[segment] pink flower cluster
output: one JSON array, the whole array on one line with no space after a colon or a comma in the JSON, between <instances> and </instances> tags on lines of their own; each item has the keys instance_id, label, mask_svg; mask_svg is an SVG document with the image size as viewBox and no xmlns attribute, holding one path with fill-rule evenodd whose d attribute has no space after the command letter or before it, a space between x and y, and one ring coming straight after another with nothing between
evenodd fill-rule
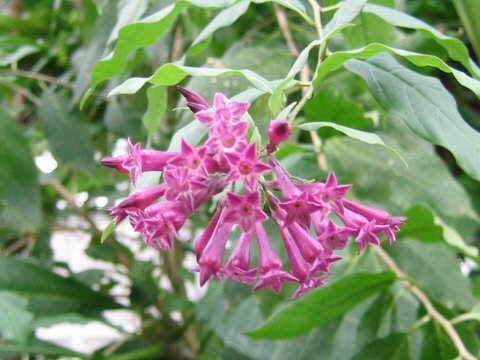
<instances>
[{"instance_id":1,"label":"pink flower cluster","mask_svg":"<svg viewBox=\"0 0 480 360\"><path fill-rule=\"evenodd\" d=\"M180 153L141 149L140 144L133 145L130 141L128 155L104 159L101 164L129 174L134 185L139 175L148 171L163 171L163 184L136 190L117 205L109 208L110 214L119 222L128 217L135 231L141 234L146 244L160 250L171 249L180 229L195 210L215 195L227 189L209 223L196 240L194 246L197 257L201 286L213 277L220 280L231 279L247 284L255 283L254 290L270 287L276 293L280 293L283 282L296 282L300 285L292 296L298 296L323 284L333 262L342 258L333 252L344 248L350 236L354 238L361 252L370 244L379 245L378 235L383 232L391 244L405 218L391 216L385 211L365 206L344 198L351 186L338 184L333 171L324 182L312 183L292 178L272 154L280 143L288 139L291 131L287 121L279 119L271 122L268 131L270 142L259 154L257 150L258 144L247 142L248 122L242 119L249 107L249 102L231 101L220 93L215 94L213 107L197 94L184 88L179 89L196 118L209 128L208 137L204 145L195 148L182 140ZM290 263L289 269L285 268L263 225L270 217L276 224ZM227 244L235 227L242 231L228 258L224 261ZM250 263L254 236L257 240L258 262L256 268ZM338 225L330 217L334 213L344 225Z\"/></svg>"}]
</instances>

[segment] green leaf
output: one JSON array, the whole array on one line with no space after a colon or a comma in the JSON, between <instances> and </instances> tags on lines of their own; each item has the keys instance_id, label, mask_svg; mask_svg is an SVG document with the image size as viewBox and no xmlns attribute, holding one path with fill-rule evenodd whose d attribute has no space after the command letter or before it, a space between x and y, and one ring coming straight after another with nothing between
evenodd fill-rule
<instances>
[{"instance_id":1,"label":"green leaf","mask_svg":"<svg viewBox=\"0 0 480 360\"><path fill-rule=\"evenodd\" d=\"M341 132L350 137L361 141L370 144L375 144L384 146L388 150L402 160L407 168L408 165L404 158L401 155L401 154L391 147L385 144L381 138L376 134L362 131L333 123L329 122L313 122L311 123L306 123L296 126L300 129L308 131L315 131L323 127L330 127L335 129Z\"/></svg>"},{"instance_id":2,"label":"green leaf","mask_svg":"<svg viewBox=\"0 0 480 360\"><path fill-rule=\"evenodd\" d=\"M260 328L246 333L251 337L257 339L273 339L293 337L304 333L330 320L342 315L355 306L374 294L387 288L395 279L394 274L386 272L375 274L366 274L358 273L349 275L326 287L315 290L308 294L294 301L288 303L276 310L264 323Z\"/></svg>"},{"instance_id":3,"label":"green leaf","mask_svg":"<svg viewBox=\"0 0 480 360\"><path fill-rule=\"evenodd\" d=\"M191 5L202 7L224 7L229 6L235 2L231 0L203 1L197 0L181 0L149 16L136 22L131 23L121 28L118 34L118 39L115 48L112 53L102 60L96 63L93 69L92 74L91 86L82 100L81 108L93 92L93 89L100 83L121 73L125 67L129 56L133 52L149 45L153 43L163 36L169 29L178 16L183 10Z\"/></svg>"},{"instance_id":4,"label":"green leaf","mask_svg":"<svg viewBox=\"0 0 480 360\"><path fill-rule=\"evenodd\" d=\"M218 30L223 27L226 27L231 25L237 21L239 17L243 15L248 9L250 4L250 0L243 0L238 2L232 6L218 13L210 22L200 33L195 39L188 50L188 54L192 54L196 53L198 49L202 47L202 44L206 41Z\"/></svg>"},{"instance_id":5,"label":"green leaf","mask_svg":"<svg viewBox=\"0 0 480 360\"><path fill-rule=\"evenodd\" d=\"M102 243L114 232L116 224L115 225L115 220L112 220L105 228L102 233L101 238L101 243Z\"/></svg>"},{"instance_id":6,"label":"green leaf","mask_svg":"<svg viewBox=\"0 0 480 360\"><path fill-rule=\"evenodd\" d=\"M348 24L358 16L367 2L367 0L347 0L342 3L340 7L335 13L332 19L324 28L324 38L328 38L339 29L343 28L344 26Z\"/></svg>"},{"instance_id":7,"label":"green leaf","mask_svg":"<svg viewBox=\"0 0 480 360\"><path fill-rule=\"evenodd\" d=\"M366 4L363 10L365 12L374 14L395 26L404 28L417 30L424 36L431 38L447 51L451 59L458 61L474 76L478 79L480 76L480 70L473 60L470 59L468 50L461 40L445 35L440 32L431 26L412 16L391 8L381 6L373 4Z\"/></svg>"},{"instance_id":8,"label":"green leaf","mask_svg":"<svg viewBox=\"0 0 480 360\"><path fill-rule=\"evenodd\" d=\"M389 54L381 54L367 61L351 60L346 65L347 69L359 75L365 79L374 97L388 112L403 119L416 134L435 144L443 146L452 152L458 163L468 174L480 181L480 167L478 161L480 153L480 134L473 129L463 120L456 107L455 100L445 89L438 79L433 78L419 74L399 64Z\"/></svg>"},{"instance_id":9,"label":"green leaf","mask_svg":"<svg viewBox=\"0 0 480 360\"><path fill-rule=\"evenodd\" d=\"M2 111L0 114L0 213L2 221L7 225L15 229L22 231L32 227L38 227L41 222L40 199L37 170L27 141L13 119L9 117Z\"/></svg>"},{"instance_id":10,"label":"green leaf","mask_svg":"<svg viewBox=\"0 0 480 360\"><path fill-rule=\"evenodd\" d=\"M178 130L173 136L169 146L168 151L180 151L181 147L181 142L183 138L186 141L192 146L196 146L208 132L208 128L198 120L195 120L190 123L184 127Z\"/></svg>"},{"instance_id":11,"label":"green leaf","mask_svg":"<svg viewBox=\"0 0 480 360\"><path fill-rule=\"evenodd\" d=\"M21 345L13 343L8 342L0 341L0 356L8 358L17 355L29 354L34 356L38 356L40 354L44 356L59 357L70 357L84 359L86 358L86 355L77 352L43 341L36 339L34 339L25 345Z\"/></svg>"},{"instance_id":12,"label":"green leaf","mask_svg":"<svg viewBox=\"0 0 480 360\"><path fill-rule=\"evenodd\" d=\"M284 91L293 79L293 76L289 76L291 77L288 77L278 85L275 89L275 90L268 100L268 104L272 114L273 118L277 118L276 117L282 109L284 101Z\"/></svg>"},{"instance_id":13,"label":"green leaf","mask_svg":"<svg viewBox=\"0 0 480 360\"><path fill-rule=\"evenodd\" d=\"M453 0L453 3L460 18L470 41L470 43L474 50L478 60L480 57L480 24L478 20L478 15L480 12L480 2L477 0Z\"/></svg>"},{"instance_id":14,"label":"green leaf","mask_svg":"<svg viewBox=\"0 0 480 360\"><path fill-rule=\"evenodd\" d=\"M354 182L353 190L356 196L368 202L380 204L393 213L398 215L412 207L419 204L427 205L444 218L457 218L468 217L475 220L477 216L471 206L469 198L465 191L453 177L441 159L436 155L432 146L419 138L415 137L413 133L407 129L394 128L393 132L396 138L382 133L382 138L390 144L401 151L409 165L408 169L398 160L385 152L379 152L374 147L346 138L339 137L329 138L325 144L325 151L330 165L340 179ZM425 179L435 179L435 181L425 181Z\"/></svg>"},{"instance_id":15,"label":"green leaf","mask_svg":"<svg viewBox=\"0 0 480 360\"><path fill-rule=\"evenodd\" d=\"M20 259L11 257L0 256L0 288L4 290L14 292L28 299L29 310L37 316L45 316L56 315L64 313L78 313L86 315L97 314L104 310L121 308L121 306L115 302L109 297L94 291L73 279L60 276L42 267L32 264Z\"/></svg>"},{"instance_id":16,"label":"green leaf","mask_svg":"<svg viewBox=\"0 0 480 360\"><path fill-rule=\"evenodd\" d=\"M301 0L252 0L252 2L259 4L268 2L272 2L277 3L296 12L307 22L311 25L315 25L313 19L309 16L305 7Z\"/></svg>"},{"instance_id":17,"label":"green leaf","mask_svg":"<svg viewBox=\"0 0 480 360\"><path fill-rule=\"evenodd\" d=\"M411 359L409 348L408 334L398 333L397 334L393 334L385 338L375 340L359 351L351 360L382 360L386 359L397 360L406 360Z\"/></svg>"},{"instance_id":18,"label":"green leaf","mask_svg":"<svg viewBox=\"0 0 480 360\"><path fill-rule=\"evenodd\" d=\"M68 107L67 99L59 94L45 87L42 97L42 103L39 109L39 115L40 123L44 130L50 145L57 158L67 163L71 164L89 172L93 171L94 163L94 156L93 158L94 147L88 133L87 123L80 113L70 111Z\"/></svg>"},{"instance_id":19,"label":"green leaf","mask_svg":"<svg viewBox=\"0 0 480 360\"><path fill-rule=\"evenodd\" d=\"M2 339L12 341L19 344L25 344L27 341L32 331L33 315L27 310L28 304L28 300L14 293L6 291L0 291L0 332Z\"/></svg>"},{"instance_id":20,"label":"green leaf","mask_svg":"<svg viewBox=\"0 0 480 360\"><path fill-rule=\"evenodd\" d=\"M423 67L427 66L436 68L444 72L452 74L459 83L473 92L480 97L480 81L470 77L463 72L455 69L451 67L438 57L431 55L417 53L404 50L398 49L381 44L374 43L362 48L346 51L341 51L335 52L322 62L318 68L318 75L314 82L315 86L319 85L322 79L349 60L359 58L366 59L370 58L379 53L386 52L400 56L417 66ZM348 65L346 69L350 69Z\"/></svg>"},{"instance_id":21,"label":"green leaf","mask_svg":"<svg viewBox=\"0 0 480 360\"><path fill-rule=\"evenodd\" d=\"M167 88L163 86L152 86L147 89L148 107L144 115L142 120L144 125L150 134L157 131L160 125L162 118L165 113L167 109Z\"/></svg>"},{"instance_id":22,"label":"green leaf","mask_svg":"<svg viewBox=\"0 0 480 360\"><path fill-rule=\"evenodd\" d=\"M423 360L437 359L440 360L450 360L455 358L458 353L455 347L448 336L444 331L441 326L434 321L431 321L422 328L423 332L424 338L422 346L420 359Z\"/></svg>"},{"instance_id":23,"label":"green leaf","mask_svg":"<svg viewBox=\"0 0 480 360\"><path fill-rule=\"evenodd\" d=\"M388 250L398 265L400 269L413 278L418 285L430 298L435 300L448 308L453 306L457 306L462 309L469 310L475 304L475 300L469 280L463 276L460 270L460 266L454 251L443 244L427 243L422 243L414 240L398 242Z\"/></svg>"},{"instance_id":24,"label":"green leaf","mask_svg":"<svg viewBox=\"0 0 480 360\"><path fill-rule=\"evenodd\" d=\"M190 67L169 63L160 67L151 77L145 78L140 78L136 77L130 78L112 90L109 94L109 96L121 94L134 94L148 82L158 85L168 86L175 85L179 83L188 76L199 77L215 77L223 75L238 75L242 76L251 83L254 87L267 93L273 93L274 88L269 81L254 72L250 70L237 70L229 69L207 68L202 68Z\"/></svg>"}]
</instances>

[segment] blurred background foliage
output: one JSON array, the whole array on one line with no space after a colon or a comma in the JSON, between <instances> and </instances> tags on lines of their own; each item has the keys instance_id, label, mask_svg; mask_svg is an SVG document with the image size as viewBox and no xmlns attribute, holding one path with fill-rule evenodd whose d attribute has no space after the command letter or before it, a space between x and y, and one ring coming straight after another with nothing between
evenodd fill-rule
<instances>
[{"instance_id":1,"label":"blurred background foliage","mask_svg":"<svg viewBox=\"0 0 480 360\"><path fill-rule=\"evenodd\" d=\"M322 157L328 166L320 170L315 151L307 132L298 131L277 154L291 173L306 178L324 179L330 167L343 183L354 183L351 197L409 218L396 243L386 251L408 280L383 278L383 271L392 270L373 249L358 257L352 247L345 250L328 283L353 285L377 281L383 285L357 301L345 288L329 296L321 290L301 300L288 300L289 286L279 297L267 291L252 294L250 288L235 283L210 284L207 291L198 289L196 276L187 270L194 265L192 239L209 219L211 209L206 207L189 223L173 253L155 253L125 226L101 235L109 221L103 208L130 193L126 177L98 166L100 158L125 151L127 137L157 149L175 148L181 136L200 141L196 127L189 126L194 117L185 109L175 86L147 85L134 92L118 86L131 77L148 77L163 64L178 61L192 67L249 69L269 81L284 80L296 57L289 49L277 21L278 12L285 14L295 42L300 51L318 36L314 28L303 19L313 17L307 1L260 1L219 16L222 6L187 6L154 32L136 27L124 44L138 50L124 53L124 67L112 62L96 75L94 66L119 44L123 26L157 13L175 2L166 0L0 0L0 333L0 358L55 358L66 356L88 359L388 359L451 359L459 355L451 339L404 283L417 285L454 328L471 354L479 355L480 279L478 249L480 242L480 183L472 171L464 172L450 152L415 135L399 117L409 114L397 97L390 101L376 93L362 67L378 62L412 69L423 76L436 77L455 98L461 117L475 129L480 130L478 94L458 84L452 75L432 67L418 67L401 57L382 55L368 62L355 60L324 77L299 119L306 122L327 121L378 134L404 157L409 167L384 148L354 140L331 128L319 128ZM331 52L360 48L372 43L433 55L461 71L473 72L466 61L452 62L452 53L425 30L396 24L366 10L328 44ZM404 11L465 44L474 64L480 55L479 0L374 0L368 2ZM232 75L209 77L186 77L180 84L201 93L209 102L217 91L254 100L250 113L262 136L272 116L267 95L255 90L243 76ZM86 324L95 320L113 328L122 336L94 350L62 347L39 337L39 330L64 323ZM273 310L287 306L304 315L298 318L302 335L288 333L285 340L267 330L257 340L244 334L261 326ZM129 329L105 314L130 311L139 325ZM61 253L80 241L70 258L95 260L88 268L76 266ZM328 23L339 6L336 0L324 0L323 22ZM434 108L414 108L413 113L429 123L436 122ZM283 95L288 104L302 98L298 87L292 86ZM332 319L321 314L341 306L342 296L353 301ZM480 173L480 156L473 147L469 155ZM212 34L201 32L213 24L222 25ZM448 95L438 93L439 101L451 106ZM92 76L105 77L92 88ZM314 326L301 322L313 316ZM270 237L279 244L280 240L273 230ZM303 15L291 7L306 9ZM468 140L453 138L458 144ZM115 88L117 95L107 96Z\"/></svg>"}]
</instances>

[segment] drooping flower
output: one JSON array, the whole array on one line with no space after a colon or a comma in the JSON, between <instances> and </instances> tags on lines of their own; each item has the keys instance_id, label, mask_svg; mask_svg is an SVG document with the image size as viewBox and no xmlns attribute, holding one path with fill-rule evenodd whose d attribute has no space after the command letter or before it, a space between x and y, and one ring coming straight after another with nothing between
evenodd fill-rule
<instances>
[{"instance_id":1,"label":"drooping flower","mask_svg":"<svg viewBox=\"0 0 480 360\"><path fill-rule=\"evenodd\" d=\"M386 212L345 198L352 185L340 185L334 173L330 172L325 182L311 182L290 175L272 154L280 143L287 140L292 132L287 121L278 119L271 122L268 131L270 142L258 155L258 144L247 141L248 122L241 119L250 103L229 100L222 94L216 94L213 107L198 94L184 88L179 88L189 107L198 119L208 126L209 133L205 144L194 147L182 138L181 152L172 152L144 149L128 140L128 154L102 160L103 165L114 168L123 173L129 173L133 184L144 171L163 171L163 183L137 190L109 210L117 223L128 217L134 230L140 233L146 244L158 250L173 249L175 239L189 217L203 204L222 192L226 193L217 201L217 208L208 224L194 242L198 265L194 270L200 273L200 285L205 285L211 278L235 280L249 285L255 283L254 291L269 287L276 293L280 292L284 282L297 282L299 286L292 296L299 296L325 283L333 264L342 258L334 252L344 248L351 236L358 245L359 253L363 252L368 244L378 245L383 232L391 245L406 217L392 217ZM265 211L262 196L268 206L272 220L278 228L290 266L285 266L272 244L262 223L270 219ZM235 241L232 252L225 262L227 243ZM252 264L252 250L258 248L258 264ZM237 226L241 231L237 240L232 238ZM247 190L238 190L238 182L242 182ZM252 243L256 236L258 247L253 247Z\"/></svg>"}]
</instances>

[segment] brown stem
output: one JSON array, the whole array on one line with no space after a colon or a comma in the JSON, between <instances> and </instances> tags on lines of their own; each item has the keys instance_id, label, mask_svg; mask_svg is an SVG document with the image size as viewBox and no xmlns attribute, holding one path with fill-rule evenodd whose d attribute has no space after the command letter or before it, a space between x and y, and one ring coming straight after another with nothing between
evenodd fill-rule
<instances>
[{"instance_id":1,"label":"brown stem","mask_svg":"<svg viewBox=\"0 0 480 360\"><path fill-rule=\"evenodd\" d=\"M395 273L398 278L402 279L401 281L406 288L419 299L429 315L443 328L452 341L462 359L472 360L476 360L477 358L469 352L451 322L438 312L424 292L409 280L406 274L402 271L400 269L392 258L379 246L372 247L377 254L394 274Z\"/></svg>"},{"instance_id":2,"label":"brown stem","mask_svg":"<svg viewBox=\"0 0 480 360\"><path fill-rule=\"evenodd\" d=\"M288 20L284 11L281 7L275 4L274 7L275 13L279 27L291 54L296 57L301 53L295 43L288 24ZM328 169L326 159L322 151L322 141L316 131L311 131L309 132L316 155L319 168L325 171ZM288 116L289 123L291 124L303 107L314 95L314 88L311 84L309 87L302 87L302 93L303 97ZM315 1L316 6L311 5L314 10L316 28L320 39L323 33L320 17L320 8ZM310 78L312 71L307 63L300 72L300 79L302 83L310 83ZM319 63L323 60L319 57Z\"/></svg>"}]
</instances>

